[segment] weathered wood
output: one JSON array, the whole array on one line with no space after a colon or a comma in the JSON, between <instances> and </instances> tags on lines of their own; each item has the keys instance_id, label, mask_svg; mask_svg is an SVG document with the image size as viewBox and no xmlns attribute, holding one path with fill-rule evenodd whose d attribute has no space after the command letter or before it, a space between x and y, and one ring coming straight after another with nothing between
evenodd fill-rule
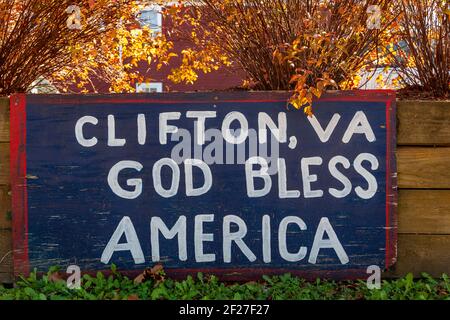
<instances>
[{"instance_id":1,"label":"weathered wood","mask_svg":"<svg viewBox=\"0 0 450 320\"><path fill-rule=\"evenodd\" d=\"M13 280L12 243L11 229L11 202L9 193L10 189L9 184L9 158L9 142L10 138L9 129L9 98L0 98L0 283L11 283Z\"/></svg>"},{"instance_id":2,"label":"weathered wood","mask_svg":"<svg viewBox=\"0 0 450 320\"><path fill-rule=\"evenodd\" d=\"M12 242L11 244L12 239L11 230L4 230L0 229L0 283L8 283L12 281L13 270L12 255Z\"/></svg>"},{"instance_id":3,"label":"weathered wood","mask_svg":"<svg viewBox=\"0 0 450 320\"><path fill-rule=\"evenodd\" d=\"M399 234L398 261L391 271L385 274L386 277L399 277L411 272L416 276L420 276L421 272L426 272L433 276L438 277L445 273L450 274L450 253L448 248L450 247L450 235L411 235ZM0 282L10 282L12 271L12 256L10 251L11 245L10 243L11 235L9 231L0 231L0 261L4 256L4 260L0 265Z\"/></svg>"},{"instance_id":4,"label":"weathered wood","mask_svg":"<svg viewBox=\"0 0 450 320\"><path fill-rule=\"evenodd\" d=\"M7 186L0 186L0 229L7 229L11 228L11 205L10 188Z\"/></svg>"},{"instance_id":5,"label":"weathered wood","mask_svg":"<svg viewBox=\"0 0 450 320\"><path fill-rule=\"evenodd\" d=\"M423 271L433 276L438 277L445 273L450 274L450 253L448 248L450 247L450 235L423 235L399 234L398 241L398 258L397 262L391 270L384 275L387 277L401 277L411 272L416 276L420 276ZM0 283L11 282L12 266L12 256L10 252L11 245L10 244L11 235L9 231L0 231L0 255L4 260L0 266Z\"/></svg>"},{"instance_id":6,"label":"weathered wood","mask_svg":"<svg viewBox=\"0 0 450 320\"><path fill-rule=\"evenodd\" d=\"M0 142L8 142L10 138L9 125L9 98L0 97Z\"/></svg>"},{"instance_id":7,"label":"weathered wood","mask_svg":"<svg viewBox=\"0 0 450 320\"><path fill-rule=\"evenodd\" d=\"M450 145L450 101L397 101L398 127L398 145Z\"/></svg>"},{"instance_id":8,"label":"weathered wood","mask_svg":"<svg viewBox=\"0 0 450 320\"><path fill-rule=\"evenodd\" d=\"M450 102L398 101L398 154L399 188L409 188L410 190L399 190L399 210L398 261L393 270L386 274L392 276L402 276L412 271L416 277L422 272L427 272L434 276L440 276L443 272L450 273L450 190L411 190L414 189L450 189L450 147L433 148L424 146L450 146ZM9 170L9 98L0 98L0 283L12 282L11 223L10 219Z\"/></svg>"},{"instance_id":9,"label":"weathered wood","mask_svg":"<svg viewBox=\"0 0 450 320\"><path fill-rule=\"evenodd\" d=\"M398 125L398 145L450 145L450 101L397 101ZM9 98L0 98L0 142L5 142L9 141Z\"/></svg>"},{"instance_id":10,"label":"weathered wood","mask_svg":"<svg viewBox=\"0 0 450 320\"><path fill-rule=\"evenodd\" d=\"M399 224L399 233L438 234L450 234L450 190L399 190L399 208L398 212Z\"/></svg>"},{"instance_id":11,"label":"weathered wood","mask_svg":"<svg viewBox=\"0 0 450 320\"><path fill-rule=\"evenodd\" d=\"M439 277L444 273L450 274L450 235L408 235L400 234L398 238L398 259L391 271L386 273L386 277L398 277L403 276L410 272L419 277L423 271L435 277Z\"/></svg>"},{"instance_id":12,"label":"weathered wood","mask_svg":"<svg viewBox=\"0 0 450 320\"><path fill-rule=\"evenodd\" d=\"M10 158L9 143L0 143L0 186L9 185L10 183Z\"/></svg>"},{"instance_id":13,"label":"weathered wood","mask_svg":"<svg viewBox=\"0 0 450 320\"><path fill-rule=\"evenodd\" d=\"M400 188L421 189L450 189L450 147L444 147L436 148L430 147L399 147L397 150L398 176L398 184Z\"/></svg>"},{"instance_id":14,"label":"weathered wood","mask_svg":"<svg viewBox=\"0 0 450 320\"><path fill-rule=\"evenodd\" d=\"M214 274L228 274L233 267L239 269L243 280L264 268L279 272L298 271L298 265L286 263L303 259L286 255L288 244L310 239L304 247L313 247L319 238L313 236L316 225L330 229L332 224L339 226L338 235L344 239L349 239L345 254L322 251L319 263L315 263L315 256L301 262L301 269L335 277L351 275L367 263L391 264L395 245L394 241L392 214L386 219L386 200L392 212L391 196L395 189L389 187L379 191L378 196L365 197L357 192L344 195L338 202L332 192L324 193L322 201L310 200L305 187L304 197L286 197L274 191L264 194L264 199L254 199L240 162L229 163L206 170L185 170L185 181L204 181L207 188L192 196L188 182L170 195L160 192L163 183L181 184L174 180L175 173L153 171L152 176L142 177L142 187L152 191L141 197L138 190L132 197L120 195L112 181L114 173L123 163L124 155L116 148L108 148L103 137L114 128L105 120L114 114L115 123L120 126L127 146L133 148L134 160L146 167L158 168L172 147L163 148L157 139L139 143L135 134L139 131L136 120L142 113L149 136L155 137L161 113L176 109L182 114L177 126L194 132L193 122L189 117L190 106L195 105L196 112L210 112L215 104L218 110L208 129L225 128L227 119L238 111L254 129L262 129L257 110L263 110L274 120L286 105L286 97L276 94L242 93L221 93L173 95L169 93L161 95L91 96L74 96L20 95L12 98L18 103L11 107L11 149L14 222L13 227L15 256L14 273L26 273L34 268L43 271L54 265L62 265L75 258L83 271L103 270L106 263L117 263L118 267L132 272L143 268L133 255L124 257L109 251L112 232L132 223L138 227L138 233L158 236L157 225L177 223L186 240L148 243L148 238L135 236L143 247L142 264L152 253L153 261L162 260L167 271L175 273L189 268L192 272L214 270ZM345 132L362 109L370 113L375 136L384 137L371 142L353 138L339 150L335 149L337 142L342 140L341 134L335 134L326 142L322 142L303 114L293 110L289 111L290 135L312 142L290 151L281 150L288 169L280 169L279 175L295 175L298 171L299 158L306 154L317 154L329 160L338 154L353 157L355 148L378 155L383 168L393 169L395 126L388 126L394 119L392 112L393 95L389 92L344 92L323 96L319 102L326 107L318 108L315 115L320 123L326 123L337 111L342 118L334 132ZM74 137L74 124L80 125L80 114L94 113L100 121L95 125L97 144L81 152L80 145L85 145L78 131ZM206 210L211 211L210 226L209 256L198 258L193 249L199 235L192 222L205 218L200 215ZM233 219L239 222L241 228L249 228L246 238L249 250L235 251L226 237L230 223L236 224ZM309 225L303 232L287 232L287 224L301 211L303 222ZM377 171L371 172L377 181L392 187L393 172ZM317 176L328 176L329 168L325 165L316 167ZM328 190L329 180L317 180L316 189ZM347 171L346 175L350 181L361 178L357 171ZM138 212L146 212L149 205L158 217L154 219ZM373 214L367 216L359 214L369 206ZM20 249L29 247L30 256ZM100 178L109 173L108 180ZM25 191L24 177L28 177ZM329 148L324 148L322 143L328 143ZM266 211L274 214L264 216Z\"/></svg>"}]
</instances>

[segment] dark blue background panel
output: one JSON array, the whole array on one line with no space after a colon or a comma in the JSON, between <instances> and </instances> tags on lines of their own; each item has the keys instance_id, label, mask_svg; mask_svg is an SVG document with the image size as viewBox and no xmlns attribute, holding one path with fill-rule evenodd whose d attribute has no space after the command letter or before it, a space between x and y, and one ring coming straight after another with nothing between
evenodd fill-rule
<instances>
[{"instance_id":1,"label":"dark blue background panel","mask_svg":"<svg viewBox=\"0 0 450 320\"><path fill-rule=\"evenodd\" d=\"M288 272L301 274L344 277L363 272L372 264L386 269L396 260L395 173L395 96L391 91L356 91L352 92L328 93L314 103L314 119L308 119L303 113L288 106L286 93L211 93L85 96L14 96L16 107L11 109L12 157L18 167L12 170L16 274L35 268L42 272L54 265L66 266L76 264L84 271L107 270L113 262L121 270L138 272L160 261L168 272L187 273L199 270L225 274L236 274L249 279L253 274ZM224 125L231 116L230 129L240 129L239 119L248 125L250 135L241 145L235 146L223 139ZM267 129L268 144L261 144L258 135L262 119L271 119L280 129L281 142L277 145L276 134ZM197 144L198 124L191 111L204 112L205 145ZM212 180L197 166L193 164L191 176L183 162L186 158L203 160ZM268 162L270 168L264 177L260 176L261 163L249 164L249 158L257 156ZM196 196L186 191L191 178L195 189L211 182L206 192ZM83 143L76 134L76 124L87 116L91 117L81 128ZM125 164L113 180L111 170L119 163ZM176 134L161 120L170 112L168 126L178 127ZM258 197L252 196L250 179L255 190L262 190ZM162 158L167 160L159 172L155 166ZM173 193L162 195L161 189L169 190L173 184ZM245 130L237 130L234 135L245 134ZM140 168L127 167L131 162ZM286 128L280 125L286 118ZM161 145L163 135L168 140ZM173 168L166 164L173 160Z\"/></svg>"}]
</instances>

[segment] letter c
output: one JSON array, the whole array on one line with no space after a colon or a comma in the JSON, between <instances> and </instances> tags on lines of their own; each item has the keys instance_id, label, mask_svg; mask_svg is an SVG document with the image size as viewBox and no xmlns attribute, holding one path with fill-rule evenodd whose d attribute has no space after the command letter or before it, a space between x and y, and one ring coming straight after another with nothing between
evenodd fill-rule
<instances>
[{"instance_id":1,"label":"letter c","mask_svg":"<svg viewBox=\"0 0 450 320\"><path fill-rule=\"evenodd\" d=\"M84 116L78 120L75 126L75 135L78 142L81 146L86 147L92 147L96 145L98 141L99 140L95 137L88 139L85 138L83 134L83 126L87 123L94 124L92 125L97 125L98 123L98 119L92 116Z\"/></svg>"}]
</instances>

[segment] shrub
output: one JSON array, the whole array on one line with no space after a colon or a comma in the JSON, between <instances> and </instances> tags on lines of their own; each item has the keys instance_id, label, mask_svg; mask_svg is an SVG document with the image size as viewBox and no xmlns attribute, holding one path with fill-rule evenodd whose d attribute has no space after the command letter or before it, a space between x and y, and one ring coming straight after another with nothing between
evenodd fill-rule
<instances>
[{"instance_id":1,"label":"shrub","mask_svg":"<svg viewBox=\"0 0 450 320\"><path fill-rule=\"evenodd\" d=\"M396 280L384 280L380 289L368 290L365 281L345 281L339 282L318 279L312 282L287 274L278 276L264 276L259 282L235 283L228 283L220 282L216 276L199 273L195 278L188 276L184 281L176 281L169 278L157 279L150 278L145 281L134 281L122 275L113 268L113 272L109 276L99 273L94 277L87 275L83 276L81 289L75 290L68 289L65 281L58 277L53 270L39 278L34 272L27 278L23 278L17 282L15 288L6 289L0 285L0 300L64 300L68 299L83 300L132 300L147 299L156 300L163 299L176 300L180 299L197 300L242 300L335 300L339 299L396 300L418 300L431 299L450 300L450 279L446 274L436 280L425 273L421 279L415 280L411 274Z\"/></svg>"},{"instance_id":2,"label":"shrub","mask_svg":"<svg viewBox=\"0 0 450 320\"><path fill-rule=\"evenodd\" d=\"M387 50L389 58L388 63L397 70L401 84L407 87L415 87L429 92L438 97L448 97L450 85L450 24L449 22L450 10L448 1L442 0L396 0L396 8L401 14L398 25L393 31L395 35L396 43L395 47Z\"/></svg>"},{"instance_id":3,"label":"shrub","mask_svg":"<svg viewBox=\"0 0 450 320\"><path fill-rule=\"evenodd\" d=\"M344 89L353 88L353 78L367 62L368 59L374 59L374 50L386 40L382 36L394 17L385 13L376 28L367 28L373 9L388 11L390 0L361 1L357 0L292 0L288 1L258 0L201 0L187 2L190 7L185 10L185 20L189 26L178 31L189 40L199 53L204 47L213 52L221 52L231 61L237 63L247 76L245 87L258 90L295 90L295 95L291 101L295 107L299 108L312 101L314 95L319 97L326 87L335 87ZM310 109L305 110L310 114Z\"/></svg>"}]
</instances>

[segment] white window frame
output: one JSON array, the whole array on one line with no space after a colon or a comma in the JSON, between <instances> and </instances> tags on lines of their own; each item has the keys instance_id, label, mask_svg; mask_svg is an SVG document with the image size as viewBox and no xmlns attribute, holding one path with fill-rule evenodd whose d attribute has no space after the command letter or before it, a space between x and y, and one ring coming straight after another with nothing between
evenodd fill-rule
<instances>
[{"instance_id":1,"label":"white window frame","mask_svg":"<svg viewBox=\"0 0 450 320\"><path fill-rule=\"evenodd\" d=\"M141 27L147 26L152 32L153 35L155 35L162 32L162 7L159 5L154 4L145 7L139 12L137 18L140 23ZM140 15L146 11L152 11L156 12L157 23L156 27L152 26L150 26L141 22Z\"/></svg>"},{"instance_id":2,"label":"white window frame","mask_svg":"<svg viewBox=\"0 0 450 320\"><path fill-rule=\"evenodd\" d=\"M163 83L161 82L150 82L148 83L136 83L136 93L162 93L163 91Z\"/></svg>"}]
</instances>

